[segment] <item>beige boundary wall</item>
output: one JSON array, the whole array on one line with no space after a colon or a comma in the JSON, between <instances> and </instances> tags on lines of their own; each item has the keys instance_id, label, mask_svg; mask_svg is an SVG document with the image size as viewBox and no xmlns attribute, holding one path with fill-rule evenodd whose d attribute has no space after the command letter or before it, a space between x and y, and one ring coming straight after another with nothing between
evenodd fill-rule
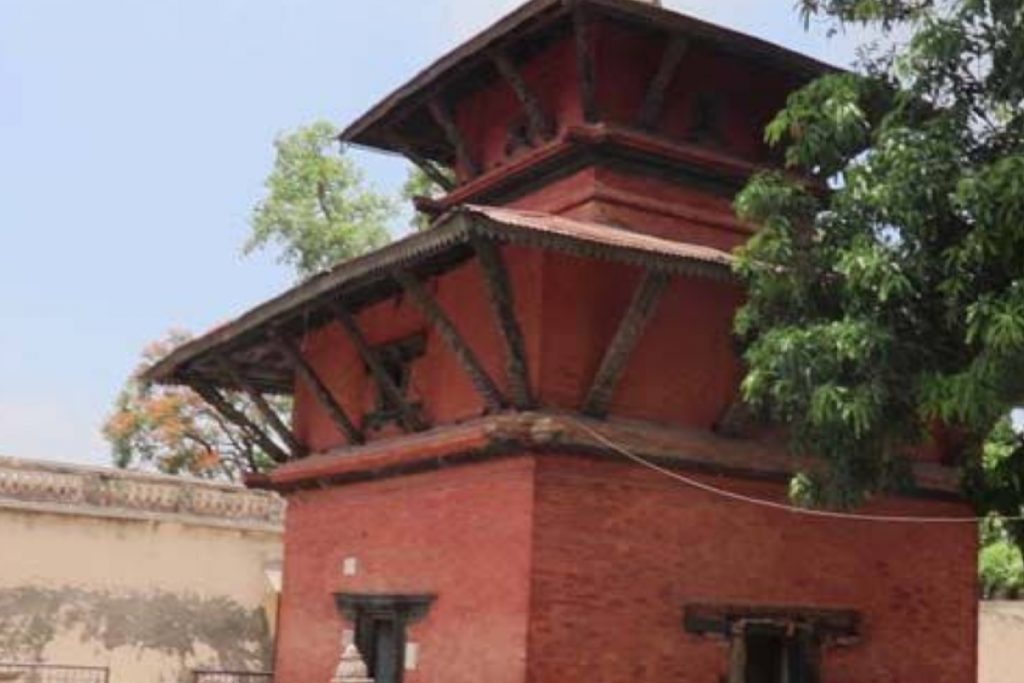
<instances>
[{"instance_id":1,"label":"beige boundary wall","mask_svg":"<svg viewBox=\"0 0 1024 683\"><path fill-rule=\"evenodd\" d=\"M979 683L1024 683L1024 602L995 601L980 603L979 655Z\"/></svg>"},{"instance_id":2,"label":"beige boundary wall","mask_svg":"<svg viewBox=\"0 0 1024 683\"><path fill-rule=\"evenodd\" d=\"M283 502L271 494L186 479L0 458L0 662L39 662L64 665L110 667L112 683L185 683L194 669L265 671L270 665L282 549Z\"/></svg>"}]
</instances>

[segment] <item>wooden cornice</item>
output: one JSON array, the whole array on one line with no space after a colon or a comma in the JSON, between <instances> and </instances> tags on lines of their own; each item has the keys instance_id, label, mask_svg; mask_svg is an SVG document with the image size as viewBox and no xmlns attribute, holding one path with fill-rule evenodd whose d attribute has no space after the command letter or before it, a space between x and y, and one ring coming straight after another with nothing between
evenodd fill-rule
<instances>
[{"instance_id":1,"label":"wooden cornice","mask_svg":"<svg viewBox=\"0 0 1024 683\"><path fill-rule=\"evenodd\" d=\"M554 412L515 412L487 416L469 422L439 426L425 432L334 450L284 465L268 476L251 478L254 485L284 492L393 477L495 458L538 455L598 457L612 461L628 462L607 443L612 443L661 466L675 470L748 480L776 482L782 491L794 472L821 466L817 460L792 456L780 442L721 437L705 430L672 427L634 420L617 419L597 420L574 414ZM930 463L915 463L914 468L917 486L911 497L960 502L959 473L956 469Z\"/></svg>"},{"instance_id":2,"label":"wooden cornice","mask_svg":"<svg viewBox=\"0 0 1024 683\"><path fill-rule=\"evenodd\" d=\"M492 203L527 193L540 180L548 180L553 175L566 175L582 168L603 163L603 159L624 158L655 162L655 166L685 171L717 182L735 192L753 175L770 168L722 151L692 143L671 139L632 127L598 124L570 125L549 142L526 152L506 164L483 173L459 186L435 203L436 210L441 212L466 203Z\"/></svg>"}]
</instances>

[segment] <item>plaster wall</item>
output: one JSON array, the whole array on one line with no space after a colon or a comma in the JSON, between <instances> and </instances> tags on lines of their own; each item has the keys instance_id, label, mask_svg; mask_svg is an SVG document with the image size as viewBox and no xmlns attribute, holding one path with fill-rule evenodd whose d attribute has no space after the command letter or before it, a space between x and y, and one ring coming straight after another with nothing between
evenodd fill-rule
<instances>
[{"instance_id":1,"label":"plaster wall","mask_svg":"<svg viewBox=\"0 0 1024 683\"><path fill-rule=\"evenodd\" d=\"M277 595L266 574L281 565L281 528L265 519L239 519L226 510L215 516L167 510L158 497L146 499L153 491L143 489L129 507L81 500L68 485L78 478L108 477L97 485L117 497L128 487L159 487L159 495L187 489L190 496L251 496L264 503L267 496L168 479L65 469L61 475L22 464L13 477L9 460L0 465L0 662L109 667L112 683L185 683L194 669L265 671L270 668ZM18 488L11 482L28 476L30 486ZM44 487L41 483L47 475L63 478Z\"/></svg>"},{"instance_id":2,"label":"plaster wall","mask_svg":"<svg viewBox=\"0 0 1024 683\"><path fill-rule=\"evenodd\" d=\"M1024 680L1024 618L1024 602L995 601L997 602L982 602L980 606L979 651L979 670L978 683L1017 683Z\"/></svg>"}]
</instances>

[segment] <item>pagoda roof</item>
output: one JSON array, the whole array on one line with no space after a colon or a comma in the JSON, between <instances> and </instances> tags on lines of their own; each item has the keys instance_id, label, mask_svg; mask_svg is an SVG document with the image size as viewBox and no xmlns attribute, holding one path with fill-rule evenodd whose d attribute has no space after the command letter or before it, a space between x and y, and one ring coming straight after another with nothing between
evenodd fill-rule
<instances>
[{"instance_id":1,"label":"pagoda roof","mask_svg":"<svg viewBox=\"0 0 1024 683\"><path fill-rule=\"evenodd\" d=\"M546 213L494 207L464 205L445 214L430 229L407 236L369 254L345 261L174 350L146 372L143 379L169 385L198 380L220 387L236 388L237 378L225 370L222 358L230 358L232 368L254 387L269 393L292 393L293 369L271 340L278 331L297 334L332 321L331 306L339 302L352 312L395 295L402 289L393 276L397 270L411 272L423 278L449 271L474 256L472 241L478 239L561 252L582 257L637 265L649 270L730 281L733 256L722 250L660 238L600 223L581 221Z\"/></svg>"},{"instance_id":2,"label":"pagoda roof","mask_svg":"<svg viewBox=\"0 0 1024 683\"><path fill-rule=\"evenodd\" d=\"M342 141L405 154L408 146L396 141L395 128L428 107L429 101L439 92L453 86L464 87L492 68L492 54L495 49L514 49L528 45L540 34L569 26L577 13L615 17L618 21L656 32L680 35L711 46L720 51L736 54L808 80L838 68L800 53L752 36L715 25L678 12L634 0L531 0L437 60L382 100L343 131L339 137ZM418 138L415 142L418 154L441 161L447 161L448 152L437 130L438 141L430 141L422 125L414 125Z\"/></svg>"}]
</instances>

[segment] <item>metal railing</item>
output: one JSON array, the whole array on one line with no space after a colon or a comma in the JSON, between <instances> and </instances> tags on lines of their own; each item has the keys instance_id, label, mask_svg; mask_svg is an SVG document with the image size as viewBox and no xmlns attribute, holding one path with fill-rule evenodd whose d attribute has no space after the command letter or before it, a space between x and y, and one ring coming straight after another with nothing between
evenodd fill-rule
<instances>
[{"instance_id":1,"label":"metal railing","mask_svg":"<svg viewBox=\"0 0 1024 683\"><path fill-rule=\"evenodd\" d=\"M109 669L102 667L70 666L32 663L14 663L0 662L0 683L109 683Z\"/></svg>"},{"instance_id":2,"label":"metal railing","mask_svg":"<svg viewBox=\"0 0 1024 683\"><path fill-rule=\"evenodd\" d=\"M223 671L211 671L197 670L193 672L193 683L272 683L273 679L273 672L267 672Z\"/></svg>"}]
</instances>

